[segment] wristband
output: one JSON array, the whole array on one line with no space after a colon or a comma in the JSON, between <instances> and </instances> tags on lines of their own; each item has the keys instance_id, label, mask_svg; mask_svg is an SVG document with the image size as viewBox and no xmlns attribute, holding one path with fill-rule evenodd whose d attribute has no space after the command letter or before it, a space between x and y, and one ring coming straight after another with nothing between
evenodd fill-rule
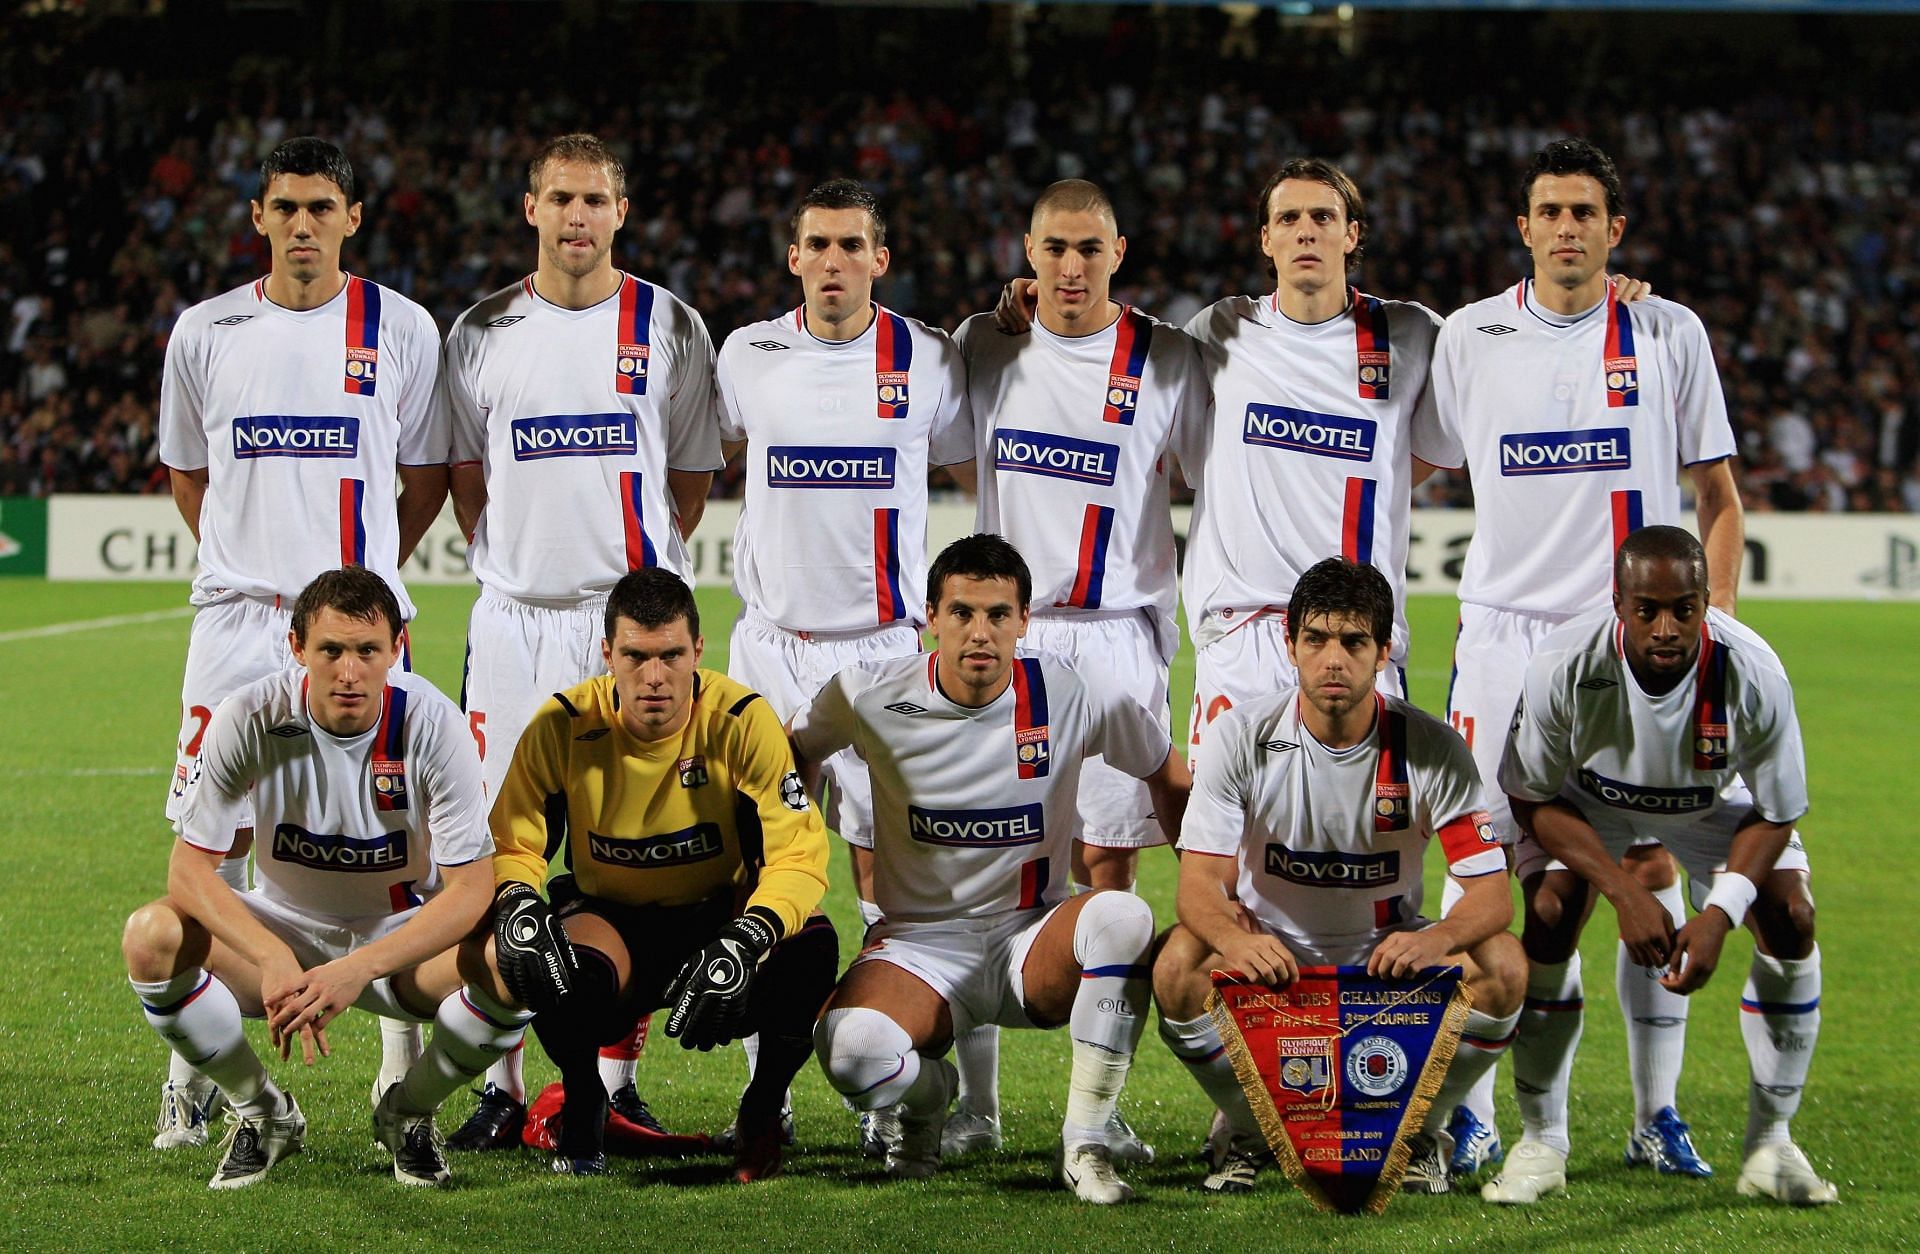
<instances>
[{"instance_id":1,"label":"wristband","mask_svg":"<svg viewBox=\"0 0 1920 1254\"><path fill-rule=\"evenodd\" d=\"M1735 927L1740 926L1757 896L1757 886L1747 877L1737 872L1721 871L1715 875L1712 888L1701 909L1719 906Z\"/></svg>"}]
</instances>

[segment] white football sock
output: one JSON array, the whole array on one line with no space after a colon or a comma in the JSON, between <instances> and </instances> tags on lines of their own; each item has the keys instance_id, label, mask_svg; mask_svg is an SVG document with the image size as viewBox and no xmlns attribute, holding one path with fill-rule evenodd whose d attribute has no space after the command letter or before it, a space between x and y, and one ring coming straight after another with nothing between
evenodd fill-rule
<instances>
[{"instance_id":1,"label":"white football sock","mask_svg":"<svg viewBox=\"0 0 1920 1254\"><path fill-rule=\"evenodd\" d=\"M1069 1015L1073 1062L1062 1141L1069 1150L1080 1144L1106 1144L1108 1125L1146 1025L1151 995L1149 953L1153 938L1152 911L1141 898L1122 892L1100 892L1088 898L1075 923L1074 956L1083 973Z\"/></svg>"},{"instance_id":2,"label":"white football sock","mask_svg":"<svg viewBox=\"0 0 1920 1254\"><path fill-rule=\"evenodd\" d=\"M524 1105L528 1099L524 1074L524 1039L521 1044L514 1047L486 1069L484 1083L496 1088L514 1100Z\"/></svg>"},{"instance_id":3,"label":"white football sock","mask_svg":"<svg viewBox=\"0 0 1920 1254\"><path fill-rule=\"evenodd\" d=\"M911 1036L885 1013L865 1006L830 1010L815 1025L815 1053L832 1087L858 1111L878 1110L901 1103L917 1085L922 1069L922 1056L913 1048Z\"/></svg>"},{"instance_id":4,"label":"white football sock","mask_svg":"<svg viewBox=\"0 0 1920 1254\"><path fill-rule=\"evenodd\" d=\"M1567 1109L1571 1067L1583 1027L1584 1007L1580 954L1576 951L1565 964L1531 965L1527 993L1519 1021L1519 1032L1511 1048L1516 1095L1523 1121L1523 1139L1540 1141L1564 1153L1570 1153Z\"/></svg>"},{"instance_id":5,"label":"white football sock","mask_svg":"<svg viewBox=\"0 0 1920 1254\"><path fill-rule=\"evenodd\" d=\"M379 1075L380 1092L384 1093L391 1085L401 1082L412 1067L422 1056L424 1045L421 1024L383 1015L378 1018L380 1024L382 1047L382 1060Z\"/></svg>"},{"instance_id":6,"label":"white football sock","mask_svg":"<svg viewBox=\"0 0 1920 1254\"><path fill-rule=\"evenodd\" d=\"M1184 1065L1217 1110L1222 1111L1232 1138L1239 1143L1260 1142L1263 1136L1211 1015L1204 1013L1193 1020L1173 1021L1163 1013L1160 1019L1160 1036L1170 1050Z\"/></svg>"},{"instance_id":7,"label":"white football sock","mask_svg":"<svg viewBox=\"0 0 1920 1254\"><path fill-rule=\"evenodd\" d=\"M1741 1003L1741 1026L1750 1062L1750 1112L1745 1147L1749 1153L1760 1144L1790 1140L1789 1124L1800 1103L1820 1025L1821 965L1817 944L1805 959L1781 960L1755 952Z\"/></svg>"},{"instance_id":8,"label":"white football sock","mask_svg":"<svg viewBox=\"0 0 1920 1254\"><path fill-rule=\"evenodd\" d=\"M644 1047L650 1026L650 1016L643 1016L626 1038L599 1050L598 1071L609 1098L627 1085L634 1083L637 1067L637 1060Z\"/></svg>"},{"instance_id":9,"label":"white football sock","mask_svg":"<svg viewBox=\"0 0 1920 1254\"><path fill-rule=\"evenodd\" d=\"M1624 942L1618 943L1616 958L1616 991L1626 1028L1629 1061L1635 1105L1635 1128L1646 1127L1661 1109L1677 1105L1677 1086L1683 1063L1687 1021L1691 999L1663 988L1658 981L1665 969L1646 968L1634 963ZM1668 913L1676 930L1686 922L1684 894L1677 882L1653 894Z\"/></svg>"},{"instance_id":10,"label":"white football sock","mask_svg":"<svg viewBox=\"0 0 1920 1254\"><path fill-rule=\"evenodd\" d=\"M449 995L441 1004L436 1015L431 1042L414 1065L405 1073L396 1103L401 1110L417 1114L432 1114L450 1094L521 1044L532 1014L500 1003L483 990L469 986Z\"/></svg>"},{"instance_id":11,"label":"white football sock","mask_svg":"<svg viewBox=\"0 0 1920 1254\"><path fill-rule=\"evenodd\" d=\"M1499 1057L1507 1051L1515 1036L1521 1012L1497 1019L1476 1010L1470 1010L1452 1062L1444 1076L1439 1091L1428 1112L1424 1129L1432 1131L1444 1128L1455 1106L1462 1104L1469 1091L1492 1074Z\"/></svg>"},{"instance_id":12,"label":"white football sock","mask_svg":"<svg viewBox=\"0 0 1920 1254\"><path fill-rule=\"evenodd\" d=\"M279 1094L245 1036L240 1009L228 986L198 967L167 980L153 982L129 981L141 1000L146 1019L164 1041L220 1087L235 1110L244 1116L267 1117L279 1109Z\"/></svg>"},{"instance_id":13,"label":"white football sock","mask_svg":"<svg viewBox=\"0 0 1920 1254\"><path fill-rule=\"evenodd\" d=\"M962 1033L955 1041L954 1059L959 1077L958 1106L974 1114L995 1118L999 1116L998 1070L999 1062L1000 1028L992 1024L982 1024Z\"/></svg>"}]
</instances>

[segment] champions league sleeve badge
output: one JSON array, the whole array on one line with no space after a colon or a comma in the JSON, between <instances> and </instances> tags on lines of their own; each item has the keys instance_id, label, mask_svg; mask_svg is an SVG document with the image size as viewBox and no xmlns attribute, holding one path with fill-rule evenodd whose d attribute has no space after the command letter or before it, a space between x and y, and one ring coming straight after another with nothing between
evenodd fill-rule
<instances>
[{"instance_id":1,"label":"champions league sleeve badge","mask_svg":"<svg viewBox=\"0 0 1920 1254\"><path fill-rule=\"evenodd\" d=\"M1267 1142L1290 1180L1323 1211L1381 1214L1398 1191L1410 1157L1409 1139L1421 1129L1457 1047L1472 1001L1459 967L1433 968L1407 981L1368 975L1362 967L1306 967L1284 990L1250 982L1237 974L1215 971L1207 1005Z\"/></svg>"}]
</instances>

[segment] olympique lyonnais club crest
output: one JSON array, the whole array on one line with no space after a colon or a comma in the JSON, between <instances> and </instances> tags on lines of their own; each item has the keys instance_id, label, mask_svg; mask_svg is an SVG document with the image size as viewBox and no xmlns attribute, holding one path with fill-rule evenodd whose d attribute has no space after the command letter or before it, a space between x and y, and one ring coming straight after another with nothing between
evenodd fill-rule
<instances>
[{"instance_id":1,"label":"olympique lyonnais club crest","mask_svg":"<svg viewBox=\"0 0 1920 1254\"><path fill-rule=\"evenodd\" d=\"M396 760L385 761L375 760L370 764L373 789L375 793L376 808L383 811L408 810L408 789L405 762Z\"/></svg>"},{"instance_id":2,"label":"olympique lyonnais club crest","mask_svg":"<svg viewBox=\"0 0 1920 1254\"><path fill-rule=\"evenodd\" d=\"M1409 1138L1420 1129L1453 1057L1472 1002L1459 967L1433 968L1408 981L1371 976L1362 967L1307 967L1284 990L1253 983L1235 973L1215 972L1207 1004L1267 1141L1287 1175L1321 1210L1380 1214L1399 1189L1410 1155Z\"/></svg>"}]
</instances>

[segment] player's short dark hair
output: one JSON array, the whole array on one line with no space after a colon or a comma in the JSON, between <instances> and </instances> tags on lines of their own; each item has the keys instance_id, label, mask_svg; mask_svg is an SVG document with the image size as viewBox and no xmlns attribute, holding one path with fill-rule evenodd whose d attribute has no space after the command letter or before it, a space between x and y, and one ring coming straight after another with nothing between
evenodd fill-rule
<instances>
[{"instance_id":1,"label":"player's short dark hair","mask_svg":"<svg viewBox=\"0 0 1920 1254\"><path fill-rule=\"evenodd\" d=\"M1362 257L1370 229L1364 199L1355 182L1342 170L1332 163L1318 158L1293 158L1282 164L1265 183L1257 198L1255 221L1263 227L1269 220L1271 196L1281 183L1290 179L1320 183L1332 189L1341 200L1347 220L1359 226L1357 245L1348 258L1348 266L1353 265Z\"/></svg>"},{"instance_id":2,"label":"player's short dark hair","mask_svg":"<svg viewBox=\"0 0 1920 1254\"><path fill-rule=\"evenodd\" d=\"M1288 639L1296 641L1304 621L1323 614L1330 619L1351 618L1366 624L1374 641L1383 647L1391 643L1394 611L1393 591L1385 576L1377 568L1342 557L1330 557L1315 564L1298 578L1287 608Z\"/></svg>"},{"instance_id":3,"label":"player's short dark hair","mask_svg":"<svg viewBox=\"0 0 1920 1254\"><path fill-rule=\"evenodd\" d=\"M860 209L866 212L870 221L873 247L877 249L885 244L885 221L875 195L861 183L851 179L837 178L817 184L800 199L790 220L791 236L794 242L799 242L802 217L808 208L839 209Z\"/></svg>"},{"instance_id":4,"label":"player's short dark hair","mask_svg":"<svg viewBox=\"0 0 1920 1254\"><path fill-rule=\"evenodd\" d=\"M1019 607L1025 609L1030 605L1032 590L1031 574L1023 557L1004 537L993 533L977 533L952 542L941 551L928 570L928 603L937 610L946 580L950 575L979 579L1009 578L1016 583Z\"/></svg>"},{"instance_id":5,"label":"player's short dark hair","mask_svg":"<svg viewBox=\"0 0 1920 1254\"><path fill-rule=\"evenodd\" d=\"M545 167L552 161L572 162L605 167L616 200L625 197L625 166L608 146L596 136L588 133L570 133L548 139L530 160L528 171L529 192L536 197L541 193Z\"/></svg>"},{"instance_id":6,"label":"player's short dark hair","mask_svg":"<svg viewBox=\"0 0 1920 1254\"><path fill-rule=\"evenodd\" d=\"M1118 230L1117 218L1110 198L1102 188L1089 180L1072 178L1054 182L1044 189L1035 201L1029 223L1037 222L1045 211L1101 213Z\"/></svg>"},{"instance_id":7,"label":"player's short dark hair","mask_svg":"<svg viewBox=\"0 0 1920 1254\"><path fill-rule=\"evenodd\" d=\"M335 144L315 136L302 136L286 140L272 149L263 160L260 167L258 200L264 203L269 186L274 178L283 175L326 177L338 187L348 205L356 202L356 184L354 172L344 152Z\"/></svg>"},{"instance_id":8,"label":"player's short dark hair","mask_svg":"<svg viewBox=\"0 0 1920 1254\"><path fill-rule=\"evenodd\" d=\"M383 578L363 566L351 565L326 571L314 578L298 595L291 610L291 629L297 643L304 645L309 624L322 609L332 609L346 617L376 624L384 617L394 640L398 641L403 625L403 616L397 597Z\"/></svg>"},{"instance_id":9,"label":"player's short dark hair","mask_svg":"<svg viewBox=\"0 0 1920 1254\"><path fill-rule=\"evenodd\" d=\"M615 635L617 618L627 618L646 631L668 626L677 619L686 619L690 637L697 640L701 635L698 605L690 587L672 571L661 567L646 567L628 572L619 580L609 594L605 609L604 628L606 640L611 641Z\"/></svg>"},{"instance_id":10,"label":"player's short dark hair","mask_svg":"<svg viewBox=\"0 0 1920 1254\"><path fill-rule=\"evenodd\" d=\"M1699 591L1704 595L1708 589L1708 568L1704 548L1700 541L1684 528L1668 525L1652 525L1631 532L1616 550L1614 561L1614 576L1616 587L1622 586L1628 562L1670 560L1684 563L1688 566Z\"/></svg>"},{"instance_id":11,"label":"player's short dark hair","mask_svg":"<svg viewBox=\"0 0 1920 1254\"><path fill-rule=\"evenodd\" d=\"M1520 209L1523 216L1530 211L1532 187L1538 178L1546 175L1559 176L1587 175L1595 179L1604 189L1608 218L1619 217L1624 215L1624 197L1618 171L1610 157L1595 145L1582 138L1568 138L1550 142L1535 154L1524 173L1520 186Z\"/></svg>"}]
</instances>

